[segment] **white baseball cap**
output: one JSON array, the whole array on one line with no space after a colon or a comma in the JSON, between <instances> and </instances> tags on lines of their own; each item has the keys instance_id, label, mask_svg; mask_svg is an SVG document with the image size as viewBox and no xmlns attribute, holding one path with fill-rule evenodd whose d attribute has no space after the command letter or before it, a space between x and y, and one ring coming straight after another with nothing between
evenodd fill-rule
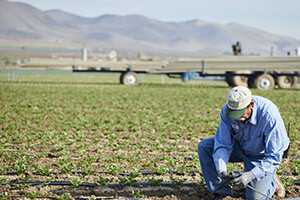
<instances>
[{"instance_id":1,"label":"white baseball cap","mask_svg":"<svg viewBox=\"0 0 300 200\"><path fill-rule=\"evenodd\" d=\"M230 118L237 119L239 119L244 113L247 107L251 102L252 100L252 96L251 91L246 87L242 86L238 86L231 89L226 96L227 102L227 107L225 115Z\"/></svg>"}]
</instances>

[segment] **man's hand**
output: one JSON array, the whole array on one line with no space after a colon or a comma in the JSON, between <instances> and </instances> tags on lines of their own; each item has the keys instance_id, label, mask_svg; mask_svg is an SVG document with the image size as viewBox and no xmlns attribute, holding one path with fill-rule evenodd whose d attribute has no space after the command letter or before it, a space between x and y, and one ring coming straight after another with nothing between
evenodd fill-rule
<instances>
[{"instance_id":1,"label":"man's hand","mask_svg":"<svg viewBox=\"0 0 300 200\"><path fill-rule=\"evenodd\" d=\"M242 186L246 187L248 183L254 179L255 179L255 178L254 174L250 171L248 172L246 172L242 173L238 176L233 179L233 183L238 186Z\"/></svg>"},{"instance_id":2,"label":"man's hand","mask_svg":"<svg viewBox=\"0 0 300 200\"><path fill-rule=\"evenodd\" d=\"M222 183L229 184L234 178L234 176L233 175L229 175L224 171L219 170L217 173L218 176L220 181L219 180L219 184Z\"/></svg>"},{"instance_id":3,"label":"man's hand","mask_svg":"<svg viewBox=\"0 0 300 200\"><path fill-rule=\"evenodd\" d=\"M225 180L227 177L228 176L226 172L222 170L219 170L217 173L218 177L223 180Z\"/></svg>"}]
</instances>

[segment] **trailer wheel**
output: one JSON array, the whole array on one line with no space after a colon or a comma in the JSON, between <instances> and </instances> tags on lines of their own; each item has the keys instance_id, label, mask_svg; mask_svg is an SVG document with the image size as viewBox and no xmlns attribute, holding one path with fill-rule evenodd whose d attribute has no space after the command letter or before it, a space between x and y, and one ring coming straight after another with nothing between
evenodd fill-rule
<instances>
[{"instance_id":1,"label":"trailer wheel","mask_svg":"<svg viewBox=\"0 0 300 200\"><path fill-rule=\"evenodd\" d=\"M249 77L247 83L248 83L248 87L251 88L255 88L254 82L255 78L255 77Z\"/></svg>"},{"instance_id":2,"label":"trailer wheel","mask_svg":"<svg viewBox=\"0 0 300 200\"><path fill-rule=\"evenodd\" d=\"M295 76L289 76L279 75L276 79L277 84L279 87L284 89L291 88L295 87L298 81L298 78ZM284 72L282 73L289 74L293 74L289 72Z\"/></svg>"},{"instance_id":3,"label":"trailer wheel","mask_svg":"<svg viewBox=\"0 0 300 200\"><path fill-rule=\"evenodd\" d=\"M232 82L234 86L243 86L248 87L248 77L246 76L240 76L236 75L238 76L233 76L232 78ZM236 71L233 73L238 74L251 74L252 72L248 70L239 70L241 71Z\"/></svg>"},{"instance_id":4,"label":"trailer wheel","mask_svg":"<svg viewBox=\"0 0 300 200\"><path fill-rule=\"evenodd\" d=\"M233 72L229 71L226 71L225 77L225 81L226 81L228 85L234 87L232 80L233 80Z\"/></svg>"},{"instance_id":5,"label":"trailer wheel","mask_svg":"<svg viewBox=\"0 0 300 200\"><path fill-rule=\"evenodd\" d=\"M134 72L125 72L127 73L123 73L120 78L120 83L124 84L125 85L131 86L132 85L138 85L138 77L136 73Z\"/></svg>"},{"instance_id":6,"label":"trailer wheel","mask_svg":"<svg viewBox=\"0 0 300 200\"><path fill-rule=\"evenodd\" d=\"M124 74L127 72L122 72L120 76L120 84L124 84L123 80Z\"/></svg>"},{"instance_id":7,"label":"trailer wheel","mask_svg":"<svg viewBox=\"0 0 300 200\"><path fill-rule=\"evenodd\" d=\"M252 72L248 70L241 70L237 71L231 72L226 72L225 80L228 84L228 85L233 87L238 86L243 86L248 87L248 78L247 76L243 76L235 75L233 74L251 74Z\"/></svg>"},{"instance_id":8,"label":"trailer wheel","mask_svg":"<svg viewBox=\"0 0 300 200\"><path fill-rule=\"evenodd\" d=\"M254 80L254 84L255 88L257 88L261 90L272 90L275 86L275 81L273 77L269 74L261 74L257 76L256 76Z\"/></svg>"}]
</instances>

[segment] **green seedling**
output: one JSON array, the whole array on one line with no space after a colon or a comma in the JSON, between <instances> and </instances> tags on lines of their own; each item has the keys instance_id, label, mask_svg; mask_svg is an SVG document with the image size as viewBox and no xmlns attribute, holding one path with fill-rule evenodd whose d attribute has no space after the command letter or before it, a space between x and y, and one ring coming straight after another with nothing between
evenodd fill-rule
<instances>
[{"instance_id":1,"label":"green seedling","mask_svg":"<svg viewBox=\"0 0 300 200\"><path fill-rule=\"evenodd\" d=\"M287 188L291 186L292 184L293 186L293 181L296 181L292 178L287 178L289 179L281 179L282 182L285 188Z\"/></svg>"},{"instance_id":2,"label":"green seedling","mask_svg":"<svg viewBox=\"0 0 300 200\"><path fill-rule=\"evenodd\" d=\"M66 164L62 166L61 171L64 175L65 174L70 172L75 168L71 165L68 165Z\"/></svg>"},{"instance_id":3,"label":"green seedling","mask_svg":"<svg viewBox=\"0 0 300 200\"><path fill-rule=\"evenodd\" d=\"M132 194L131 194L133 198L142 199L148 198L147 197L147 196L140 193L142 192L139 191L132 191Z\"/></svg>"},{"instance_id":4,"label":"green seedling","mask_svg":"<svg viewBox=\"0 0 300 200\"><path fill-rule=\"evenodd\" d=\"M123 177L125 178L119 177L119 181L120 179L121 183L125 183L127 185L132 185L132 184L137 182L137 179L136 178L141 174L137 172L133 172L128 176Z\"/></svg>"},{"instance_id":5,"label":"green seedling","mask_svg":"<svg viewBox=\"0 0 300 200\"><path fill-rule=\"evenodd\" d=\"M36 172L38 175L45 176L49 176L51 171L52 171L52 168L50 166L46 166L42 167L39 163L36 168Z\"/></svg>"},{"instance_id":6,"label":"green seedling","mask_svg":"<svg viewBox=\"0 0 300 200\"><path fill-rule=\"evenodd\" d=\"M65 193L61 195L57 195L55 194L54 196L56 200L70 200L72 196L71 195L70 193Z\"/></svg>"},{"instance_id":7,"label":"green seedling","mask_svg":"<svg viewBox=\"0 0 300 200\"><path fill-rule=\"evenodd\" d=\"M73 159L70 158L62 158L61 160L57 161L58 164L62 166L66 165L68 163Z\"/></svg>"},{"instance_id":8,"label":"green seedling","mask_svg":"<svg viewBox=\"0 0 300 200\"><path fill-rule=\"evenodd\" d=\"M21 190L25 188L28 188L29 186L29 185L25 183L22 183L18 184L13 184L13 185L16 189Z\"/></svg>"},{"instance_id":9,"label":"green seedling","mask_svg":"<svg viewBox=\"0 0 300 200\"><path fill-rule=\"evenodd\" d=\"M9 178L0 178L0 184L1 184L5 183L9 181Z\"/></svg>"},{"instance_id":10,"label":"green seedling","mask_svg":"<svg viewBox=\"0 0 300 200\"><path fill-rule=\"evenodd\" d=\"M90 200L96 200L96 196L92 195L89 199Z\"/></svg>"},{"instance_id":11,"label":"green seedling","mask_svg":"<svg viewBox=\"0 0 300 200\"><path fill-rule=\"evenodd\" d=\"M103 165L110 174L115 174L120 171L122 171L122 167L119 166L115 164L104 163Z\"/></svg>"},{"instance_id":12,"label":"green seedling","mask_svg":"<svg viewBox=\"0 0 300 200\"><path fill-rule=\"evenodd\" d=\"M87 167L89 168L82 169L82 173L85 175L90 175L94 173L95 173L96 170L91 167Z\"/></svg>"},{"instance_id":13,"label":"green seedling","mask_svg":"<svg viewBox=\"0 0 300 200\"><path fill-rule=\"evenodd\" d=\"M50 181L51 182L54 180L50 177L46 177L48 178L43 179L44 185L50 185Z\"/></svg>"},{"instance_id":14,"label":"green seedling","mask_svg":"<svg viewBox=\"0 0 300 200\"><path fill-rule=\"evenodd\" d=\"M20 161L16 161L15 166L16 171L18 175L25 173L28 169L28 168L25 164L24 162Z\"/></svg>"},{"instance_id":15,"label":"green seedling","mask_svg":"<svg viewBox=\"0 0 300 200\"><path fill-rule=\"evenodd\" d=\"M152 170L155 174L160 175L166 172L167 171L167 167L162 165L161 165L157 166L157 167L152 169Z\"/></svg>"},{"instance_id":16,"label":"green seedling","mask_svg":"<svg viewBox=\"0 0 300 200\"><path fill-rule=\"evenodd\" d=\"M39 196L43 196L44 194L40 192L34 191L31 192L27 191L26 190L25 195L26 197L31 199L35 199L39 197Z\"/></svg>"},{"instance_id":17,"label":"green seedling","mask_svg":"<svg viewBox=\"0 0 300 200\"><path fill-rule=\"evenodd\" d=\"M171 182L175 185L180 185L186 181L188 179L186 178L180 179L176 179L171 176L170 177Z\"/></svg>"},{"instance_id":18,"label":"green seedling","mask_svg":"<svg viewBox=\"0 0 300 200\"><path fill-rule=\"evenodd\" d=\"M104 178L106 177L99 176L96 181L97 181L97 183L103 186L107 185L107 184L113 180L113 178L108 179L110 178Z\"/></svg>"},{"instance_id":19,"label":"green seedling","mask_svg":"<svg viewBox=\"0 0 300 200\"><path fill-rule=\"evenodd\" d=\"M153 177L146 179L151 183L153 184L151 185L158 186L162 181L163 183L163 179L162 178L158 178Z\"/></svg>"},{"instance_id":20,"label":"green seedling","mask_svg":"<svg viewBox=\"0 0 300 200\"><path fill-rule=\"evenodd\" d=\"M29 177L24 175L21 175L20 178L21 182L24 183L32 181L32 178Z\"/></svg>"},{"instance_id":21,"label":"green seedling","mask_svg":"<svg viewBox=\"0 0 300 200\"><path fill-rule=\"evenodd\" d=\"M11 198L10 194L9 196L7 192L3 193L5 194L0 194L0 199L3 200L10 200Z\"/></svg>"},{"instance_id":22,"label":"green seedling","mask_svg":"<svg viewBox=\"0 0 300 200\"><path fill-rule=\"evenodd\" d=\"M73 187L77 188L78 187L82 185L83 184L83 180L79 179L81 178L75 177L77 178L69 178L69 180Z\"/></svg>"},{"instance_id":23,"label":"green seedling","mask_svg":"<svg viewBox=\"0 0 300 200\"><path fill-rule=\"evenodd\" d=\"M291 166L291 167L297 176L298 175L300 174L300 160L293 160Z\"/></svg>"}]
</instances>

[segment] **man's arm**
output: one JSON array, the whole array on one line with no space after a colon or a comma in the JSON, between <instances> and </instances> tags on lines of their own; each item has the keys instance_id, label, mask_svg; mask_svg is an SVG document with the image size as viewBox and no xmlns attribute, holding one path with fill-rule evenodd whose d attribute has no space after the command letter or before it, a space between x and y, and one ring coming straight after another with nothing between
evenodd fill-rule
<instances>
[{"instance_id":1,"label":"man's arm","mask_svg":"<svg viewBox=\"0 0 300 200\"><path fill-rule=\"evenodd\" d=\"M273 173L275 169L276 170L277 170L282 160L282 157L284 152L287 148L289 143L289 139L286 132L284 124L279 114L275 114L275 118L270 119L266 124L264 132L264 137L265 137L264 141L266 146L265 153L266 158L256 167L251 170L252 172L255 176L257 180L259 180L264 177L266 173Z\"/></svg>"},{"instance_id":2,"label":"man's arm","mask_svg":"<svg viewBox=\"0 0 300 200\"><path fill-rule=\"evenodd\" d=\"M227 164L229 160L229 158L233 149L233 140L231 136L231 129L228 118L225 115L226 105L224 105L221 112L220 117L221 119L215 136L214 149L213 157L217 172L218 171L222 171L226 172L227 168Z\"/></svg>"}]
</instances>

